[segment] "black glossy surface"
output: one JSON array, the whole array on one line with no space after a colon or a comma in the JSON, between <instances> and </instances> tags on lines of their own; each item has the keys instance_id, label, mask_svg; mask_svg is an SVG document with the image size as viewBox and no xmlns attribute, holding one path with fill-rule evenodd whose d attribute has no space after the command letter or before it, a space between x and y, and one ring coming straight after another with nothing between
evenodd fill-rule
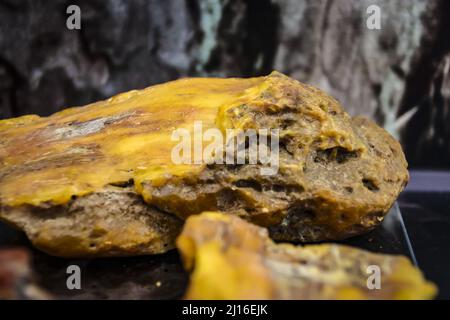
<instances>
[{"instance_id":1,"label":"black glossy surface","mask_svg":"<svg viewBox=\"0 0 450 320\"><path fill-rule=\"evenodd\" d=\"M176 299L181 297L187 284L188 276L183 270L176 250L163 255L153 256L83 260L69 260L50 257L41 253L35 253L34 267L40 284L58 298L67 299ZM69 264L75 264L80 267L82 274L82 290L68 290L66 286L66 269Z\"/></svg>"},{"instance_id":2,"label":"black glossy surface","mask_svg":"<svg viewBox=\"0 0 450 320\"><path fill-rule=\"evenodd\" d=\"M405 192L400 197L399 202L404 220L417 260L419 266L428 278L437 284L439 288L439 299L450 299L450 196L450 192L415 192Z\"/></svg>"},{"instance_id":3,"label":"black glossy surface","mask_svg":"<svg viewBox=\"0 0 450 320\"><path fill-rule=\"evenodd\" d=\"M121 258L81 259L67 259L50 256L33 248L22 232L15 230L0 222L0 247L26 247L32 255L33 267L36 282L53 296L59 299L176 299L181 297L187 285L188 275L184 272L177 253L175 250L163 255ZM66 270L69 265L78 265L81 270L81 290L68 290L66 283L68 276Z\"/></svg>"}]
</instances>

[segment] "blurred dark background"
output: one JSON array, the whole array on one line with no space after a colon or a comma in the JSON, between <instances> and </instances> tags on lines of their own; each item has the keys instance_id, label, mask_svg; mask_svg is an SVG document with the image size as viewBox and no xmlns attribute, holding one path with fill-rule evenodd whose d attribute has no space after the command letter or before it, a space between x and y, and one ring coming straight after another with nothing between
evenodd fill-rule
<instances>
[{"instance_id":1,"label":"blurred dark background","mask_svg":"<svg viewBox=\"0 0 450 320\"><path fill-rule=\"evenodd\" d=\"M265 75L275 69L302 81L318 86L337 98L351 114L363 114L375 120L401 140L411 167L434 169L450 168L450 1L446 0L230 0L93 0L79 1L51 0L0 0L0 119L33 113L45 116L67 107L86 104L121 92L187 76L246 76ZM81 10L81 30L66 29L67 6L77 4ZM381 30L369 30L366 25L368 6L373 4L381 7Z\"/></svg>"}]
</instances>

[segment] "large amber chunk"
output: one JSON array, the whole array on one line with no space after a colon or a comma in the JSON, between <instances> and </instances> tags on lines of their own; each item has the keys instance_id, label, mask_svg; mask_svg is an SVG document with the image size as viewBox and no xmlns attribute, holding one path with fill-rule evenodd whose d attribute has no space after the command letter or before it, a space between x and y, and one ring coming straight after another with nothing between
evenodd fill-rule
<instances>
[{"instance_id":1,"label":"large amber chunk","mask_svg":"<svg viewBox=\"0 0 450 320\"><path fill-rule=\"evenodd\" d=\"M206 212L200 215L189 217L177 242L177 246L182 256L185 268L191 272L190 282L185 298L190 299L428 299L434 297L436 290L435 286L424 279L420 271L412 265L406 257L400 256L377 254L343 245L331 244L296 246L289 244L275 244L269 237L266 229L251 224L237 217L211 212ZM380 283L374 277L378 271Z\"/></svg>"},{"instance_id":2,"label":"large amber chunk","mask_svg":"<svg viewBox=\"0 0 450 320\"><path fill-rule=\"evenodd\" d=\"M369 230L378 225L408 180L405 160L400 145L385 131L368 120L347 115L337 101L317 89L275 72L268 76L245 79L219 79L199 78L183 79L123 94L86 106L67 109L47 117L32 115L0 121L0 217L24 230L36 246L52 254L68 256L94 256L131 255L162 252L172 247L183 218L207 210L223 211L269 228L273 238L287 240L316 241L343 238ZM217 128L224 132L228 129L279 129L279 166L277 174L268 176L261 173L261 164L175 164L170 154L178 142L171 139L174 129L186 128L195 139L194 124L201 120L203 130ZM194 148L193 159L199 151Z\"/></svg>"}]
</instances>

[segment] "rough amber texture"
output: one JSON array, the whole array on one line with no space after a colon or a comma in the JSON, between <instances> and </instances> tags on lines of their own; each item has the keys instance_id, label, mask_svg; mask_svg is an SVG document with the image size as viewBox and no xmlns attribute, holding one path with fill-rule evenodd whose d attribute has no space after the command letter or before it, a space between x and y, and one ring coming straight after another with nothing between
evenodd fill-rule
<instances>
[{"instance_id":1,"label":"rough amber texture","mask_svg":"<svg viewBox=\"0 0 450 320\"><path fill-rule=\"evenodd\" d=\"M184 79L125 93L84 107L70 108L45 118L32 115L0 121L0 217L24 230L36 246L52 254L68 256L95 256L132 255L163 252L172 247L182 219L206 210L213 210L237 215L247 220L269 228L272 237L283 240L317 241L339 239L368 231L379 224L408 180L407 165L400 146L388 133L370 121L362 118L351 118L334 99L317 89L275 72L268 76L248 79L218 79L200 78ZM194 121L202 121L203 129L217 128L224 132L228 129L280 129L279 169L276 175L268 176L261 174L261 165L189 164L178 165L172 162L171 151L178 142L170 140L174 129L185 128L192 133Z\"/></svg>"},{"instance_id":2,"label":"rough amber texture","mask_svg":"<svg viewBox=\"0 0 450 320\"><path fill-rule=\"evenodd\" d=\"M377 254L343 245L331 244L296 246L289 244L275 244L269 237L266 229L251 224L237 217L211 212L205 212L200 215L189 217L176 243L181 254L185 268L191 272L190 282L185 298L190 299L429 299L435 296L437 287L424 279L420 271L412 265L406 257L400 256ZM380 273L380 288L368 289L368 283L375 286L376 282L368 277L374 274L370 266L378 266Z\"/></svg>"}]
</instances>

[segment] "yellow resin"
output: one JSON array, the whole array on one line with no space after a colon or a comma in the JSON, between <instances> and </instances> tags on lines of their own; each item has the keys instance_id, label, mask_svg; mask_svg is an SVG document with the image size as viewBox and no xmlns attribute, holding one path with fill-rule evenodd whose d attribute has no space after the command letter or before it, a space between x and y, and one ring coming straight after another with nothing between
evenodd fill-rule
<instances>
[{"instance_id":1,"label":"yellow resin","mask_svg":"<svg viewBox=\"0 0 450 320\"><path fill-rule=\"evenodd\" d=\"M73 196L80 196L100 190L107 185L124 182L133 178L137 192L143 192L142 183L148 181L154 184L161 184L171 176L184 176L195 173L202 169L203 165L175 165L171 159L171 150L177 142L171 140L173 129L186 128L192 132L194 121L202 121L204 130L213 127L222 129L227 127L226 110L257 98L267 86L268 77L243 79L223 79L197 78L183 79L147 88L139 91L135 90L115 96L107 100L80 107L70 108L46 117L31 115L0 121L0 204L10 206L16 206L24 204L39 205L44 203L59 204L67 203ZM149 195L143 194L144 199L149 200Z\"/></svg>"},{"instance_id":2,"label":"yellow resin","mask_svg":"<svg viewBox=\"0 0 450 320\"><path fill-rule=\"evenodd\" d=\"M437 286L426 280L420 270L416 267L404 256L395 255L377 254L356 248L338 244L325 244L298 246L290 244L274 243L269 237L266 230L245 221L235 216L212 212L205 212L199 215L194 215L188 218L181 233L176 242L184 267L190 274L190 282L185 295L185 299L247 299L326 299L349 300L382 299L432 299L437 293ZM369 274L366 269L372 265L378 266L380 271L380 288L368 289Z\"/></svg>"}]
</instances>

